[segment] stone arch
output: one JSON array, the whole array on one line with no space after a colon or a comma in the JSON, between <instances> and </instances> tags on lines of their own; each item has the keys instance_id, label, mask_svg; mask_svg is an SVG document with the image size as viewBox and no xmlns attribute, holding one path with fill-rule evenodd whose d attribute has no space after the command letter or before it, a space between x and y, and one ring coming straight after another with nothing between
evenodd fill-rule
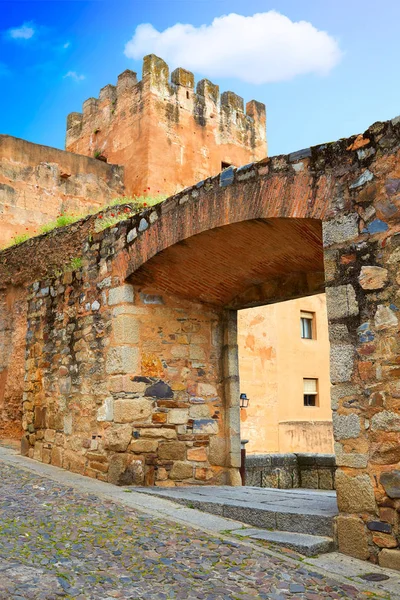
<instances>
[{"instance_id":1,"label":"stone arch","mask_svg":"<svg viewBox=\"0 0 400 600\"><path fill-rule=\"evenodd\" d=\"M45 269L52 250L51 263L62 267L65 256L58 237L42 238L3 254L0 270L0 282L29 280L34 272L41 281L29 290L24 445L30 456L118 483L120 476L152 485L157 460L164 461L159 467L176 471L159 482L192 480L219 483L227 472L235 482L237 449L233 447L228 467L223 448L213 447L215 472L207 466L207 443L215 431L223 388L227 388L226 398L235 396L235 379L223 378L218 385L196 381L195 398L204 398L188 416L198 441L179 428L190 409L184 399L188 375L185 364L173 366L171 385L157 385L169 363L154 356L163 342L171 343L171 357L192 360L199 379L208 370L217 381L217 349L222 348L223 362L232 361L232 311L243 304L259 302L291 282L300 290L318 284L317 266L297 272L278 273L269 292L264 281L257 281L258 266L253 262L254 273L242 290L233 282L229 299L223 288L196 304L190 296L177 297L178 288L167 289L173 306L156 294L163 255L179 245L189 251L194 238L250 222L264 230L271 222L322 223L323 253L331 341L334 425L338 467L337 486L340 515L338 522L339 548L351 554L393 566L399 565L400 390L399 341L400 280L397 273L400 255L400 119L374 125L362 135L238 168L230 169L100 233L93 233L94 216L82 224L90 236L66 233L82 250L82 269L77 273L53 276ZM96 440L103 462L93 460L92 438L94 429ZM234 430L235 406L225 406L233 414L228 426ZM210 366L202 367L207 343ZM29 251L41 259L27 261ZM388 547L381 549L383 530ZM66 364L56 363L61 354ZM185 321L181 317L194 310Z\"/></svg>"}]
</instances>

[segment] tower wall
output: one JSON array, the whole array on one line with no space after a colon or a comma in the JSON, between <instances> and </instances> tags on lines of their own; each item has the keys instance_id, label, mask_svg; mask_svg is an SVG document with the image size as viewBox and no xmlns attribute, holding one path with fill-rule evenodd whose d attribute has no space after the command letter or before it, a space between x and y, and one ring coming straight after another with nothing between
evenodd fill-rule
<instances>
[{"instance_id":1,"label":"tower wall","mask_svg":"<svg viewBox=\"0 0 400 600\"><path fill-rule=\"evenodd\" d=\"M230 91L220 94L218 86L205 79L195 84L193 73L180 68L174 70L170 77L168 65L161 59L153 55L144 57L142 80L137 82L136 73L128 70L120 75L116 86L108 85L101 90L98 98L90 98L83 103L83 113L70 113L67 120L66 150L107 160L125 167L125 183L128 194L141 195L145 191L150 194L171 194L222 171L223 163L239 166L264 158L267 154L265 105L253 100L244 107L243 99Z\"/></svg>"}]
</instances>

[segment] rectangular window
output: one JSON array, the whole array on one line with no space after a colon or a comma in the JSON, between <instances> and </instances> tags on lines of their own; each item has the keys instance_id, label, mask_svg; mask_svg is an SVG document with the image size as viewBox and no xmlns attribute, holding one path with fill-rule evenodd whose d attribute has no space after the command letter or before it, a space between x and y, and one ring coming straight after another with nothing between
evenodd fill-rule
<instances>
[{"instance_id":1,"label":"rectangular window","mask_svg":"<svg viewBox=\"0 0 400 600\"><path fill-rule=\"evenodd\" d=\"M314 339L314 313L307 312L301 311L300 315L301 333L301 339Z\"/></svg>"},{"instance_id":2,"label":"rectangular window","mask_svg":"<svg viewBox=\"0 0 400 600\"><path fill-rule=\"evenodd\" d=\"M304 406L310 406L314 407L318 405L317 403L318 399L318 379L310 379L306 378L308 379L303 379L303 394Z\"/></svg>"}]
</instances>

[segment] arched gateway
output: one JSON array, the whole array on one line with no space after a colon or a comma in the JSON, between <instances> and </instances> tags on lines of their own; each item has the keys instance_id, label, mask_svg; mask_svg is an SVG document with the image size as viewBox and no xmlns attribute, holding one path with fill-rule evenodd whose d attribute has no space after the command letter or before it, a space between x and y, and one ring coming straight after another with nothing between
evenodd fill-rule
<instances>
[{"instance_id":1,"label":"arched gateway","mask_svg":"<svg viewBox=\"0 0 400 600\"><path fill-rule=\"evenodd\" d=\"M1 276L15 279L29 267L38 280L29 292L23 452L35 458L114 483L169 486L199 483L239 485L239 399L236 327L236 309L327 291L331 350L332 405L338 473L339 540L348 545L349 535L359 557L377 557L384 542L399 557L400 451L399 283L398 266L400 259L400 120L374 124L364 135L225 171L192 187L141 214L98 233L89 234L98 217L91 217L80 229L33 240L13 250L2 253ZM62 244L68 244L80 234L82 267L74 272L50 276L42 258L50 255L52 268L63 261Z\"/></svg>"}]
</instances>

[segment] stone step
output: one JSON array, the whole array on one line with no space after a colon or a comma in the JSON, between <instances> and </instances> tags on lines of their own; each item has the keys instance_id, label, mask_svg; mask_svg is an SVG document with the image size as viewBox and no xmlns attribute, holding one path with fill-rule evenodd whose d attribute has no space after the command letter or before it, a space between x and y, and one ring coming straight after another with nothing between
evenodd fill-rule
<instances>
[{"instance_id":1,"label":"stone step","mask_svg":"<svg viewBox=\"0 0 400 600\"><path fill-rule=\"evenodd\" d=\"M260 529L289 532L331 538L333 534L334 517L337 513L336 498L325 497L317 493L311 494L306 491L299 493L287 493L292 491L263 490L262 495L252 491L256 488L239 488L240 492L223 488L206 489L192 488L135 488L142 493L156 495L195 509L235 520Z\"/></svg>"},{"instance_id":2,"label":"stone step","mask_svg":"<svg viewBox=\"0 0 400 600\"><path fill-rule=\"evenodd\" d=\"M329 537L310 535L302 533L297 533L285 531L269 531L261 529L245 529L232 532L235 535L240 537L266 541L276 545L291 549L308 557L315 556L319 554L331 552L335 550L334 540Z\"/></svg>"}]
</instances>

